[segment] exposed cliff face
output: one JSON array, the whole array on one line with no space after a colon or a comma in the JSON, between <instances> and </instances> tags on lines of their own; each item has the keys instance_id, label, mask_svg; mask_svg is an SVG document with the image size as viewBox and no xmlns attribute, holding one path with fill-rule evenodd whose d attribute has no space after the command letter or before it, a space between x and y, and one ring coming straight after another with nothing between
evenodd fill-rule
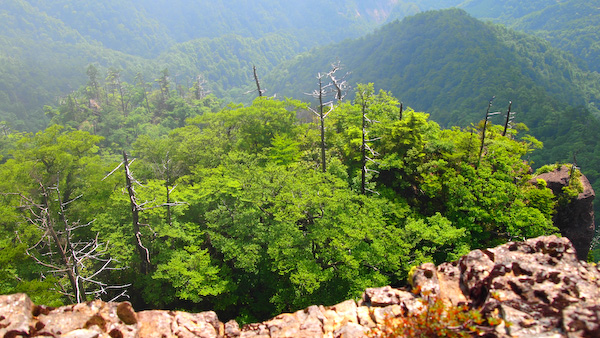
<instances>
[{"instance_id":1,"label":"exposed cliff face","mask_svg":"<svg viewBox=\"0 0 600 338\"><path fill-rule=\"evenodd\" d=\"M595 197L595 193L588 180L585 176L581 176L580 180L583 186L583 191L572 201L565 205L559 205L556 213L553 218L554 225L560 229L562 235L570 239L576 249L578 258L582 260L586 260L594 234L595 229L594 218L593 201ZM566 166L562 166L558 169L538 176L532 180L542 179L546 181L547 187L551 189L556 197L562 193L563 188L569 186L569 180L570 170Z\"/></svg>"},{"instance_id":2,"label":"exposed cliff face","mask_svg":"<svg viewBox=\"0 0 600 338\"><path fill-rule=\"evenodd\" d=\"M450 304L466 304L481 311L484 316L495 316L501 320L500 326L483 328L486 337L600 337L600 269L577 259L574 248L567 239L549 236L518 243L510 243L491 249L473 251L456 262L443 264L437 267L432 264L424 264L413 274L413 285L421 291L421 295L389 287L367 289L360 301L349 300L331 307L315 306L289 314L282 314L268 321L240 327L235 321L221 322L213 311L195 314L173 311L149 311L135 312L129 303L108 303L97 301L62 307L55 309L36 305L24 294L0 296L0 337L31 337L35 336L81 338L111 337L115 338L136 337L320 337L365 337L370 329L384 325L386 317L421 311L424 304L418 300L424 293L434 295Z\"/></svg>"}]
</instances>

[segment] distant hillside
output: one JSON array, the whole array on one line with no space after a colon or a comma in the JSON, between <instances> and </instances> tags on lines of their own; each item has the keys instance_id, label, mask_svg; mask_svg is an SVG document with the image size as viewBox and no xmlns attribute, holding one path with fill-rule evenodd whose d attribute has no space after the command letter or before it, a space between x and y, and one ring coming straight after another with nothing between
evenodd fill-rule
<instances>
[{"instance_id":1,"label":"distant hillside","mask_svg":"<svg viewBox=\"0 0 600 338\"><path fill-rule=\"evenodd\" d=\"M103 48L99 43L87 39L60 21L49 16L22 0L5 0L0 7L0 87L0 120L9 121L15 129L38 130L44 128L46 123L42 111L43 105L56 101L58 97L78 88L85 83L85 69L89 63L96 62L106 67L114 65L123 68L127 67L128 71L134 74L143 69L143 59Z\"/></svg>"},{"instance_id":2,"label":"distant hillside","mask_svg":"<svg viewBox=\"0 0 600 338\"><path fill-rule=\"evenodd\" d=\"M590 70L600 72L600 1L571 0L564 2L558 2L548 7L525 16L516 21L511 27L515 29L524 31L541 37L551 42L553 46L569 52L585 61Z\"/></svg>"},{"instance_id":3,"label":"distant hillside","mask_svg":"<svg viewBox=\"0 0 600 338\"><path fill-rule=\"evenodd\" d=\"M248 91L254 91L254 82L252 68L256 65L258 74L262 76L277 65L294 55L299 47L298 43L289 35L277 34L272 34L261 38L244 37L237 35L229 35L213 38L202 38L193 40L175 45L155 59L154 63L163 68L169 68L173 80L188 87L193 83L195 76L200 75L206 80L206 88L219 97L234 101L251 101L254 96L244 95ZM270 93L272 88L266 88Z\"/></svg>"},{"instance_id":4,"label":"distant hillside","mask_svg":"<svg viewBox=\"0 0 600 338\"><path fill-rule=\"evenodd\" d=\"M520 111L529 111L531 107L526 101L536 98L564 103L575 106L595 106L600 98L597 85L587 77L595 77L579 69L572 57L552 47L544 41L497 26L478 21L461 10L452 9L424 13L387 25L373 34L354 40L315 49L299 56L277 68L265 81L283 95L301 97L314 86L316 74L327 70L331 62L340 59L350 73L349 82L373 82L379 87L391 91L416 109L431 112L434 119L444 124L453 123L466 124L478 121L482 113L477 107L485 106L488 99L496 94L498 102L515 101Z\"/></svg>"},{"instance_id":5,"label":"distant hillside","mask_svg":"<svg viewBox=\"0 0 600 338\"><path fill-rule=\"evenodd\" d=\"M525 87L553 88L550 92L556 98L574 105L587 104L593 109L595 87L576 83L575 87L586 88L586 93L572 95L571 81L555 75L568 74L576 82L587 75L562 68L558 72L554 66L578 62L582 68L599 69L597 2L540 0L525 2L512 0L500 2L485 0L342 0L313 0L299 1L259 0L252 2L233 0L228 2L171 0L126 0L86 1L64 0L5 0L0 3L0 87L0 120L8 120L16 129L39 130L47 123L42 114L43 106L86 83L85 68L90 64L96 65L104 77L109 66L123 70L123 80L130 82L139 71L150 83L167 67L177 85L189 83L199 75L204 76L211 91L219 96L236 101L249 99L243 94L252 87L251 66L256 65L261 77L280 63L312 47L365 35L383 24L426 10L460 6L476 17L494 20L545 38L584 61L577 61L561 54L556 61L531 62L533 76L518 82ZM467 86L443 88L441 78L448 73L448 66L436 71L437 81L425 80L427 72L411 73L411 67L392 77L385 67L369 69L373 56L349 43L344 52L329 56L318 68L320 72L332 60L345 53L353 57L342 60L356 73L365 74L364 79L393 90L402 81L403 95L426 108L433 94L441 103L471 92ZM420 47L436 49L438 42L447 52L446 59L465 54L464 61L481 53L482 46L498 45L484 37L482 42L462 40L454 50L446 48L445 41L456 41L446 32L440 32L444 38L436 37L438 22L423 25L413 18L411 23L401 26L407 31L396 34L398 38L426 36L431 43ZM377 40L383 31L363 39L358 45L368 46L383 58L375 62L393 61L397 66L413 63L400 59L419 55L420 51L412 51L401 56L389 56L388 50L396 48L393 31L383 40ZM504 56L496 63L493 56L478 64L479 68L508 68L499 78L484 80L486 86L513 78L514 60ZM545 60L548 46L538 43L529 43L525 37L506 37L519 43L511 49L521 53L520 62L525 65L529 56L523 49L531 47ZM308 83L317 68L306 68L292 86ZM286 92L275 80L265 84L269 93ZM462 101L451 109L461 110L474 104ZM458 119L464 122L472 120L459 113L447 121ZM494 55L503 55L507 51L494 47ZM450 29L460 37L470 33ZM487 94L471 98L479 103ZM423 32L407 27L414 24ZM475 52L464 51L461 46L466 46ZM483 89L478 84L470 83L477 89ZM566 92L561 89L568 84Z\"/></svg>"},{"instance_id":6,"label":"distant hillside","mask_svg":"<svg viewBox=\"0 0 600 338\"><path fill-rule=\"evenodd\" d=\"M583 60L588 68L595 71L600 71L600 0L566 0L561 1L551 0L535 0L531 1L511 0L504 1L482 0L470 0L458 5L472 15L480 19L504 24L511 28L529 33L546 39L555 47L569 52Z\"/></svg>"},{"instance_id":7,"label":"distant hillside","mask_svg":"<svg viewBox=\"0 0 600 338\"><path fill-rule=\"evenodd\" d=\"M232 34L248 37L258 38L274 33L292 34L304 48L339 41L351 37L357 37L373 29L380 23L414 14L424 9L441 8L454 5L457 1L427 2L409 1L376 0L356 1L312 0L296 1L262 0L250 2L243 0L232 0L227 2L176 0L121 0L87 1L61 0L50 1L38 0L23 0L33 7L62 22L85 37L102 43L105 47L135 55L156 56L177 42L184 42L200 38L212 38Z\"/></svg>"},{"instance_id":8,"label":"distant hillside","mask_svg":"<svg viewBox=\"0 0 600 338\"><path fill-rule=\"evenodd\" d=\"M56 103L58 99L86 83L85 69L90 64L96 65L103 77L110 66L122 70L123 81L131 82L139 71L151 83L165 67L170 69L173 81L179 84L191 83L199 74L207 78L209 90L222 97L242 101L248 85L252 85L251 68L255 64L261 74L265 74L277 64L313 46L338 41L348 37L358 37L373 29L382 22L418 12L422 7L411 2L384 0L355 1L311 0L296 2L265 0L251 2L233 0L227 3L210 1L121 0L89 1L59 0L53 1L31 0L3 0L0 4L0 120L8 121L15 129L36 131L43 128L47 122L43 114L43 105Z\"/></svg>"},{"instance_id":9,"label":"distant hillside","mask_svg":"<svg viewBox=\"0 0 600 338\"><path fill-rule=\"evenodd\" d=\"M552 47L545 41L491 24L486 24L471 17L461 10L453 9L423 13L388 25L374 33L362 38L316 49L295 58L279 67L264 80L264 85L275 89L278 94L307 99L305 94L316 88L316 73L327 71L334 60L339 59L350 74L349 83L374 82L377 87L390 91L415 110L431 113L432 119L444 125L463 125L476 124L483 119L488 101L495 95L493 110L507 111L509 99L513 101L513 110L517 112L517 122L525 122L531 129L532 134L546 143L547 147L535 157L540 164L556 161L572 161L573 152L578 152L578 160L593 182L598 177L594 146L600 144L596 131L600 126L588 109L595 110L600 100L598 74L590 74L579 69L571 56ZM502 123L499 117L494 123Z\"/></svg>"},{"instance_id":10,"label":"distant hillside","mask_svg":"<svg viewBox=\"0 0 600 338\"><path fill-rule=\"evenodd\" d=\"M162 23L148 15L143 8L133 1L127 0L123 1L119 0L85 1L61 0L46 1L42 0L24 0L33 7L65 25L90 40L97 41L107 48L124 52L129 54L147 56L159 54L175 42L174 38L169 35L168 29Z\"/></svg>"},{"instance_id":11,"label":"distant hillside","mask_svg":"<svg viewBox=\"0 0 600 338\"><path fill-rule=\"evenodd\" d=\"M458 6L477 18L484 19L488 19L500 22L517 19L555 4L559 1L555 0L530 0L526 1L520 0L505 0L501 1L491 0L466 0L461 2Z\"/></svg>"}]
</instances>

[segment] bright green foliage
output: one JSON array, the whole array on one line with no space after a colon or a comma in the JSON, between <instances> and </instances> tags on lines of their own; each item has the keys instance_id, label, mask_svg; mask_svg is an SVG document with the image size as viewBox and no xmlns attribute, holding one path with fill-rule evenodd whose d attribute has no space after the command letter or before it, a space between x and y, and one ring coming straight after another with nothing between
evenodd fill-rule
<instances>
[{"instance_id":1,"label":"bright green foliage","mask_svg":"<svg viewBox=\"0 0 600 338\"><path fill-rule=\"evenodd\" d=\"M423 215L432 216L439 212L454 226L468 232L470 240L463 248L492 245L499 241L535 236L558 230L552 226L551 216L554 205L550 190L546 188L531 189L529 183L529 166L521 159L531 151L542 145L528 134L516 140L517 130L511 130L507 137L502 137L500 126L490 126L484 147L483 157L480 167L476 169L480 138L478 129L459 129L443 130L435 123L428 121L428 115L407 109L401 119L396 109L397 101L382 91L377 97L377 104L373 104L372 119L381 122L372 124L369 138L374 140L372 147L380 152L378 172L372 180L376 185L374 189L385 196L403 199ZM334 139L337 150L350 168L355 168L359 162L360 136L360 111L358 105L344 105L332 119L338 133ZM447 236L452 237L451 232L446 232Z\"/></svg>"},{"instance_id":2,"label":"bright green foliage","mask_svg":"<svg viewBox=\"0 0 600 338\"><path fill-rule=\"evenodd\" d=\"M296 162L300 156L300 152L299 143L292 138L284 136L279 135L275 135L272 141L272 146L270 150L270 159L275 163L281 165L287 165Z\"/></svg>"},{"instance_id":3,"label":"bright green foliage","mask_svg":"<svg viewBox=\"0 0 600 338\"><path fill-rule=\"evenodd\" d=\"M397 234L398 229L385 223L385 211L377 200L370 200L351 192L345 182L333 176L300 166L280 166L274 163L261 167L262 158L240 153L230 153L224 163L217 168L199 171L194 195L190 197L189 217L206 226L208 244L231 269L231 275L237 285L239 297L248 298L248 305L256 313L261 313L264 302L268 300L275 311L288 311L317 302L331 303L343 298L357 296L367 285L385 283L391 280L381 272L396 274L399 267L397 258L409 253L408 247Z\"/></svg>"},{"instance_id":4,"label":"bright green foliage","mask_svg":"<svg viewBox=\"0 0 600 338\"><path fill-rule=\"evenodd\" d=\"M554 203L551 199L539 198L532 202L528 199L528 194L533 194L529 184L529 167L521 160L536 144L530 137L519 140L500 136L501 128L493 125L489 130L483 159L479 168L475 169L479 138L474 134L456 129L438 132L438 138L447 145L438 144L435 149L428 149L427 153L434 158L416 170L420 173L422 191L429 199L428 206L430 210L444 210L444 214L459 227L468 229L476 244L482 246L493 245L497 239L509 240L535 236L558 230L552 226L551 213ZM546 187L538 187L547 196L552 193Z\"/></svg>"},{"instance_id":5,"label":"bright green foliage","mask_svg":"<svg viewBox=\"0 0 600 338\"><path fill-rule=\"evenodd\" d=\"M87 193L91 190L98 192L102 191L101 185L93 184L101 179L101 165L97 154L100 137L90 135L86 132L72 130L55 125L42 132L22 135L8 156L8 160L0 166L0 173L4 179L0 184L0 189L3 193L1 201L3 211L0 215L0 223L4 232L0 242L3 249L1 260L5 260L0 279L4 290L30 292L36 300L57 304L65 300L57 293L47 291L52 289L66 293L74 293L73 285L63 271L51 271L46 267L35 263L30 257L58 267L62 270L71 268L60 255L60 250L70 250L70 244L94 238L85 223L93 218L88 208L93 205ZM89 276L95 271L97 262L86 260L77 268L82 276ZM90 291L91 285L83 285L84 291Z\"/></svg>"},{"instance_id":6,"label":"bright green foliage","mask_svg":"<svg viewBox=\"0 0 600 338\"><path fill-rule=\"evenodd\" d=\"M296 127L296 114L298 110L303 109L305 104L294 100L281 101L268 98L256 98L252 105L247 107L239 106L230 106L215 114L206 114L198 122L207 124L208 128L213 128L219 133L213 137L223 138L231 149L253 153L257 153L270 146L273 139L277 136L287 136L293 138L297 136L298 131ZM212 142L219 142L219 139Z\"/></svg>"},{"instance_id":7,"label":"bright green foliage","mask_svg":"<svg viewBox=\"0 0 600 338\"><path fill-rule=\"evenodd\" d=\"M411 245L411 252L415 260L421 262L454 260L467 253L469 248L469 244L464 242L467 229L454 227L450 221L439 213L436 214L425 219L408 219L403 232L403 239ZM450 254L445 253L451 250Z\"/></svg>"},{"instance_id":8,"label":"bright green foliage","mask_svg":"<svg viewBox=\"0 0 600 338\"><path fill-rule=\"evenodd\" d=\"M220 278L219 273L219 268L212 263L211 258L206 249L202 250L195 246L189 246L172 252L169 260L157 265L157 272L153 274L152 278L164 282L161 286L170 285L172 289L168 291L161 288L161 297L160 301L167 303L177 299L188 300L194 302L199 302L208 296L218 296L227 290L228 282Z\"/></svg>"},{"instance_id":9,"label":"bright green foliage","mask_svg":"<svg viewBox=\"0 0 600 338\"><path fill-rule=\"evenodd\" d=\"M111 141L102 143L101 137L56 125L36 135L24 135L17 141L5 140L15 151L6 152L6 161L0 168L10 179L6 187L22 187L20 192L35 193L37 180L49 186L56 182L72 196L84 195L69 207L69 218L95 219L90 228L79 235L83 239L98 232L100 240L110 243L110 254L121 269L102 276L112 284L131 283L131 301L141 307L185 308L190 310L219 309L224 317L237 317L244 322L264 319L284 311L293 311L311 304L333 304L347 298L358 297L365 287L404 283L411 266L428 261L437 262L453 260L473 248L555 232L551 218L556 199L544 184L529 185L529 165L522 159L541 144L533 138L511 129L505 138L501 127L489 125L480 166L476 167L480 136L477 128L442 129L425 115L406 107L401 115L398 100L385 91L375 92L373 85L358 85L365 93L353 103L340 103L326 120L328 172L321 172L318 157L319 125L299 122L297 117L306 112L306 104L298 101L258 98L250 105L231 105L219 110L210 96L198 101L193 95L164 91L142 92L123 109L122 94L114 77L114 90L98 109L124 119L141 123L106 129L110 120L96 123ZM2 251L0 262L9 262L0 271L0 287L5 293L25 288L53 302L51 295L34 291L41 286L33 282L40 269L24 255L26 244ZM137 202L141 207L139 240L148 251L150 262L145 275L140 274L142 265L122 168L105 177L121 161L120 146L131 144L131 169ZM19 220L19 210L14 209L14 195L3 195L3 205L9 206L0 215L3 229L0 245L7 248L15 240L10 231L17 228L24 244L34 240L38 229ZM361 194L362 144L366 144L375 151L366 180L373 193ZM88 119L74 124L83 130L93 115L91 107L69 110L69 101L57 109L56 119L71 111ZM369 117L367 141L362 142L362 111ZM16 283L17 276L27 282Z\"/></svg>"}]
</instances>

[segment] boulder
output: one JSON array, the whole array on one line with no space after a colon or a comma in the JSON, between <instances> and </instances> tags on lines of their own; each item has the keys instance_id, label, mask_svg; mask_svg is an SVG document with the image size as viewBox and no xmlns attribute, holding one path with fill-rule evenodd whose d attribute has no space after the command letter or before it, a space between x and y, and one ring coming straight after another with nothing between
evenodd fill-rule
<instances>
[{"instance_id":1,"label":"boulder","mask_svg":"<svg viewBox=\"0 0 600 338\"><path fill-rule=\"evenodd\" d=\"M587 257L595 231L593 201L595 197L595 193L591 185L585 176L581 176L580 180L583 187L583 191L576 198L566 205L558 205L556 213L553 217L553 223L560 231L563 236L570 239L577 252L577 255L580 260L587 260ZM543 179L547 183L547 187L552 190L554 196L559 196L562 192L564 187L569 186L570 170L567 166L563 166L551 172L542 174L532 179L533 184L539 179Z\"/></svg>"},{"instance_id":2,"label":"boulder","mask_svg":"<svg viewBox=\"0 0 600 338\"><path fill-rule=\"evenodd\" d=\"M511 242L492 249L476 250L458 260L460 292L471 307L480 309L485 317L498 316L508 325L501 325L498 334L513 337L600 337L600 271L597 266L578 259L574 248L569 239L549 236L528 240L524 242ZM431 264L423 264L415 274L414 285L424 290L437 289L441 298L450 296L452 304L457 300L456 285L440 283L441 280L456 280L456 271L449 270L444 263L437 268L435 280L419 278L421 270L431 276ZM437 282L437 286L430 285Z\"/></svg>"}]
</instances>

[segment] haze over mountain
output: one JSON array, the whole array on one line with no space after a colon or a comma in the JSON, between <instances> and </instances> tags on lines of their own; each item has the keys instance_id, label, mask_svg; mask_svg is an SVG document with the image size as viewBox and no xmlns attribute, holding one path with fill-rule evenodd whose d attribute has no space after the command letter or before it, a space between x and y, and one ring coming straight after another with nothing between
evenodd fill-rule
<instances>
[{"instance_id":1,"label":"haze over mountain","mask_svg":"<svg viewBox=\"0 0 600 338\"><path fill-rule=\"evenodd\" d=\"M42 128L46 122L41 114L43 105L53 101L85 83L85 68L92 62L103 71L110 67L122 69L126 78L132 81L135 74L141 72L150 80L165 68L170 68L175 76L181 69L188 81L202 73L212 82L213 92L223 96L232 88L246 85L251 79L248 65L255 64L263 73L283 60L320 43L325 43L358 36L388 19L418 12L420 8L413 6L401 6L389 1L347 1L340 6L334 1L281 2L271 0L255 1L250 8L245 1L220 2L158 1L45 1L5 0L0 5L0 60L0 120L10 121L15 128L34 130ZM182 58L182 51L188 54Z\"/></svg>"},{"instance_id":2,"label":"haze over mountain","mask_svg":"<svg viewBox=\"0 0 600 338\"><path fill-rule=\"evenodd\" d=\"M110 66L122 70L125 79L131 82L137 73L142 73L149 81L167 67L180 84L189 83L200 74L207 78L209 87L216 95L237 101L252 87L251 65L256 65L261 75L265 74L281 62L315 46L361 36L382 25L422 11L459 6L475 16L493 20L546 37L557 46L561 46L582 59L592 70L598 64L595 40L597 17L594 2L575 0L557 3L553 1L507 1L500 3L481 0L462 1L454 0L391 1L387 0L352 1L319 1L285 2L273 0L254 1L250 7L245 1L236 0L227 3L203 1L179 1L109 0L100 2L64 0L51 1L31 0L5 0L0 5L0 57L3 61L0 65L0 120L10 121L15 128L34 130L44 127L45 120L41 115L43 105L54 101L85 83L85 67L93 62L104 73ZM569 22L566 28L552 22ZM544 25L539 24L540 18L549 18ZM587 14L585 20L577 15L583 11ZM281 92L279 88L270 87L271 92Z\"/></svg>"}]
</instances>

